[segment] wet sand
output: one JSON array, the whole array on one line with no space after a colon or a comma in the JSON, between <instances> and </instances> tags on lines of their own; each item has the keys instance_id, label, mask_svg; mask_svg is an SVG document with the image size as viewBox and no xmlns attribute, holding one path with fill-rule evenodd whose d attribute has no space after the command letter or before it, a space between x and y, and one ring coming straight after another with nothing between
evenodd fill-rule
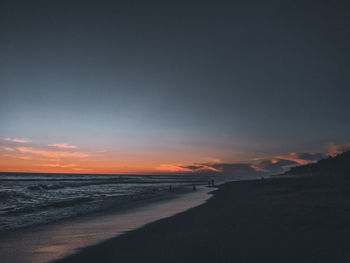
<instances>
[{"instance_id":1,"label":"wet sand","mask_svg":"<svg viewBox=\"0 0 350 263\"><path fill-rule=\"evenodd\" d=\"M59 262L61 263L78 262L212 262L350 262L350 179L340 178L315 177L313 178L278 179L244 182L233 182L222 185L206 203L171 217L154 222L136 230L85 249Z\"/></svg>"},{"instance_id":2,"label":"wet sand","mask_svg":"<svg viewBox=\"0 0 350 263\"><path fill-rule=\"evenodd\" d=\"M25 228L0 234L0 262L13 263L43 263L58 259L73 253L78 249L93 245L110 238L118 236L128 231L133 230L153 221L163 218L168 217L200 204L209 198L208 193L211 189L203 188L196 191L183 191L177 190L171 193L142 201L134 202L123 207L119 207L116 211L110 210L64 220L43 225Z\"/></svg>"}]
</instances>

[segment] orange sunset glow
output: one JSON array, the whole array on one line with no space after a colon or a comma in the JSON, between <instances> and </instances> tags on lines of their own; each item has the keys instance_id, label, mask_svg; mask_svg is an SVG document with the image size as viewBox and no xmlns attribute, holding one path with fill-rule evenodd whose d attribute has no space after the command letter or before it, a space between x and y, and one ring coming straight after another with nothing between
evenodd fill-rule
<instances>
[{"instance_id":1,"label":"orange sunset glow","mask_svg":"<svg viewBox=\"0 0 350 263\"><path fill-rule=\"evenodd\" d=\"M237 169L239 165L246 165L247 171L268 172L272 167L282 165L281 163L287 167L306 164L315 161L324 156L333 154L349 147L348 145L337 145L333 143L328 145L328 149L325 154L315 152L303 153L294 153L251 159L242 157L230 158L225 161L219 158L209 157L198 158L198 152L175 153L171 152L164 154L154 153L150 154L120 153L113 151L87 149L73 144L62 143L40 144L27 139L5 138L1 140L0 157L1 155L0 163L1 171L8 172L23 172L48 173L90 173L113 174L183 174L200 173L204 172L209 173L220 173L225 172L228 167ZM241 166L238 171L242 171Z\"/></svg>"}]
</instances>

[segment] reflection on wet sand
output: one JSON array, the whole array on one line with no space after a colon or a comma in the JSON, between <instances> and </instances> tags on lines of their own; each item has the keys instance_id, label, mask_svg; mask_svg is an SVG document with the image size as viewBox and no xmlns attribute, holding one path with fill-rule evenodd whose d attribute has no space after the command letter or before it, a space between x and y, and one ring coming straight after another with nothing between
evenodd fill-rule
<instances>
[{"instance_id":1,"label":"reflection on wet sand","mask_svg":"<svg viewBox=\"0 0 350 263\"><path fill-rule=\"evenodd\" d=\"M42 263L63 257L69 254L74 253L77 249L93 245L104 240L117 236L126 232L142 226L153 221L179 213L202 203L211 196L207 194L213 189L202 189L195 192L182 195L174 199L164 201L157 201L147 205L105 215L93 216L86 216L81 218L77 218L64 222L31 228L26 230L13 232L0 239L0 253L4 262L11 263L22 263L31 262Z\"/></svg>"}]
</instances>

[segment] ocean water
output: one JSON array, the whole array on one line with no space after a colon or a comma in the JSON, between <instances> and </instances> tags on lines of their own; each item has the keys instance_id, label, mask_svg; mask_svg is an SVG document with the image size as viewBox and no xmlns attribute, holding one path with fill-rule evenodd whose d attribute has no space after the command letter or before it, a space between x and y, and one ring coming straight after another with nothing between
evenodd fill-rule
<instances>
[{"instance_id":1,"label":"ocean water","mask_svg":"<svg viewBox=\"0 0 350 263\"><path fill-rule=\"evenodd\" d=\"M46 174L0 173L0 231L10 230L32 225L36 225L85 214L105 209L114 208L138 200L142 200L160 196L169 191L170 184L174 190L183 189L191 189L193 184L199 185L207 185L208 181L214 178L210 176L198 175L183 176L139 175L104 175ZM221 181L215 178L216 183Z\"/></svg>"}]
</instances>

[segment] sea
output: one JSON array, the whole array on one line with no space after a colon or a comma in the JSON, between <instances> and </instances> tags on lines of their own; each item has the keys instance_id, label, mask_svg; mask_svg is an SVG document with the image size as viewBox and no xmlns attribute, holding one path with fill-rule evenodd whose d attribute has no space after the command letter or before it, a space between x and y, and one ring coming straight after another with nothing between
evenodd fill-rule
<instances>
[{"instance_id":1,"label":"sea","mask_svg":"<svg viewBox=\"0 0 350 263\"><path fill-rule=\"evenodd\" d=\"M114 209L131 203L140 200L145 200L156 198L170 192L180 192L186 190L193 190L193 186L200 187L208 186L208 182L213 180L218 184L228 180L228 178L205 175L118 175L88 174L43 174L21 173L0 173L0 232L7 231L34 225L44 224L66 218L74 217L107 209Z\"/></svg>"}]
</instances>

